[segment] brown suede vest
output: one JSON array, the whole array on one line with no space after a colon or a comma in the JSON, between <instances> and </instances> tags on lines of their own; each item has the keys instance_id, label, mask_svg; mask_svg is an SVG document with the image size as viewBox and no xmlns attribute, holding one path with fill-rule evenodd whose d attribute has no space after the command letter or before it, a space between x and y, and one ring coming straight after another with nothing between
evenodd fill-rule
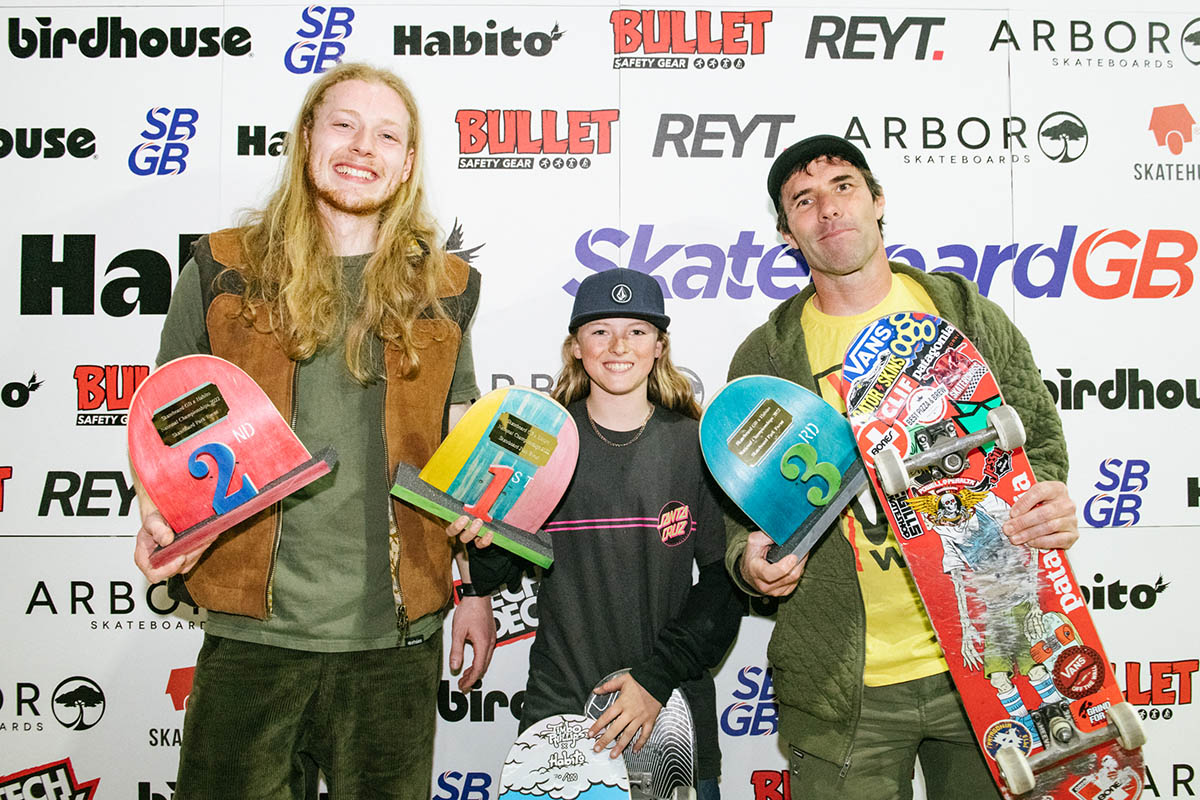
<instances>
[{"instance_id":1,"label":"brown suede vest","mask_svg":"<svg viewBox=\"0 0 1200 800\"><path fill-rule=\"evenodd\" d=\"M440 294L453 320L419 319L415 325L416 338L429 344L420 351L420 366L415 377L401 376L399 354L392 345L385 348L386 385L382 424L390 475L400 461L423 466L445 435L449 393L462 332L473 311L478 291L478 274L459 258L448 255ZM184 579L192 599L203 608L264 619L270 615L270 592L281 522L278 504L259 513L222 535ZM452 548L443 525L392 498L391 567L397 598L398 623L402 632L412 620L445 607L450 602ZM238 365L260 385L286 420L293 419L295 365L265 324L253 325L241 316L241 296L220 287L208 305L206 319L212 353ZM238 269L244 265L240 229L226 229L209 235L208 242L216 265Z\"/></svg>"}]
</instances>

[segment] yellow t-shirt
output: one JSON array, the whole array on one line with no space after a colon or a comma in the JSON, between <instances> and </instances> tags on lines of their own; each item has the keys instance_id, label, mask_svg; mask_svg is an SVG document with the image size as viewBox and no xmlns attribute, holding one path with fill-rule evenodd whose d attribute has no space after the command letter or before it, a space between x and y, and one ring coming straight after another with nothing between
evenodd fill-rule
<instances>
[{"instance_id":1,"label":"yellow t-shirt","mask_svg":"<svg viewBox=\"0 0 1200 800\"><path fill-rule=\"evenodd\" d=\"M948 669L894 534L872 493L867 491L850 504L840 517L842 532L853 546L866 615L866 660L864 678L866 686L888 685L933 675ZM852 316L833 316L820 312L811 301L804 306L801 317L809 359L823 398L844 414L845 405L840 393L844 353L855 335L877 318L901 311L937 312L927 293L912 278L896 274L888 295L871 310Z\"/></svg>"}]
</instances>

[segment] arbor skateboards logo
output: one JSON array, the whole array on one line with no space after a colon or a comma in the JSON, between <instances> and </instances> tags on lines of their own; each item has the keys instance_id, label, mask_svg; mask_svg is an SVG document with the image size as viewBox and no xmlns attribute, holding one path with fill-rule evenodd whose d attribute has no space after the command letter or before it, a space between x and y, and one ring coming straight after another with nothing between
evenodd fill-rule
<instances>
[{"instance_id":1,"label":"arbor skateboards logo","mask_svg":"<svg viewBox=\"0 0 1200 800\"><path fill-rule=\"evenodd\" d=\"M82 676L74 676L61 682L54 691L52 698L52 710L57 721L66 728L81 731L94 727L103 717L105 709L105 696L99 685L90 679Z\"/></svg>"},{"instance_id":2,"label":"arbor skateboards logo","mask_svg":"<svg viewBox=\"0 0 1200 800\"><path fill-rule=\"evenodd\" d=\"M1079 117L1069 112L1061 111L1049 115L1041 122L1038 133L1038 143L1044 155L1059 163L1069 163L1078 159L1086 151L1088 140L1087 128Z\"/></svg>"}]
</instances>

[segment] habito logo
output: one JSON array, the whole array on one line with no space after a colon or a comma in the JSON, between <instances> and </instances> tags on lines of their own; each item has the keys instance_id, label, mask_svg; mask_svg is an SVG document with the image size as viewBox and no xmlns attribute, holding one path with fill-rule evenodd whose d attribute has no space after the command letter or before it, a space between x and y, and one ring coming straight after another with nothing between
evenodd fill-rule
<instances>
[{"instance_id":1,"label":"habito logo","mask_svg":"<svg viewBox=\"0 0 1200 800\"><path fill-rule=\"evenodd\" d=\"M26 234L21 237L20 315L91 315L95 313L96 295L96 236L92 234L67 234L59 238L50 234ZM100 309L109 316L122 317L136 312L142 315L164 315L168 310L174 273L167 258L152 249L134 248L119 253L109 261L103 273L109 278L99 293ZM190 256L191 246L202 234L179 234L176 263L179 270ZM54 297L60 296L59 311L55 311Z\"/></svg>"},{"instance_id":2,"label":"habito logo","mask_svg":"<svg viewBox=\"0 0 1200 800\"><path fill-rule=\"evenodd\" d=\"M83 782L78 781L69 758L58 761L25 769L6 775L0 776L0 797L13 800L91 800L95 795L100 779L96 778Z\"/></svg>"},{"instance_id":3,"label":"habito logo","mask_svg":"<svg viewBox=\"0 0 1200 800\"><path fill-rule=\"evenodd\" d=\"M1063 68L1122 69L1143 71L1176 68L1178 53L1188 65L1200 65L1200 16L1181 27L1173 28L1168 22L1153 20L1135 23L1121 19L1078 19L1064 20L1032 19L1030 29L1016 29L1008 19L1002 19L994 32L988 50L993 53L1000 45L1007 45L1013 50L1033 53L1052 52L1049 61L1051 66Z\"/></svg>"},{"instance_id":4,"label":"habito logo","mask_svg":"<svg viewBox=\"0 0 1200 800\"><path fill-rule=\"evenodd\" d=\"M189 153L187 142L196 136L199 115L196 109L155 107L147 111L145 118L148 124L146 129L139 134L144 141L134 147L128 158L128 167L133 174L140 176L182 174L186 169L186 159Z\"/></svg>"},{"instance_id":5,"label":"habito logo","mask_svg":"<svg viewBox=\"0 0 1200 800\"><path fill-rule=\"evenodd\" d=\"M725 707L720 716L719 722L722 732L728 736L773 735L777 730L778 709L773 688L771 669L757 666L745 666L737 674L738 688L731 692L736 701Z\"/></svg>"},{"instance_id":6,"label":"habito logo","mask_svg":"<svg viewBox=\"0 0 1200 800\"><path fill-rule=\"evenodd\" d=\"M813 59L823 54L831 59L864 60L893 60L899 57L905 59L942 61L945 52L940 49L929 51L929 45L934 29L945 25L946 17L905 17L898 22L886 16L861 16L813 15L804 58Z\"/></svg>"},{"instance_id":7,"label":"habito logo","mask_svg":"<svg viewBox=\"0 0 1200 800\"><path fill-rule=\"evenodd\" d=\"M219 27L174 26L167 29L151 27L140 30L123 26L121 17L96 17L96 25L78 30L68 26L54 26L50 16L37 16L35 20L37 28L25 28L20 17L9 17L8 22L8 47L11 54L18 58L62 59L70 46L84 57L93 59L105 56L112 58L160 57L168 54L179 58L194 57L211 58L219 55L244 56L251 52L251 32L242 26L231 26L224 31Z\"/></svg>"},{"instance_id":8,"label":"habito logo","mask_svg":"<svg viewBox=\"0 0 1200 800\"><path fill-rule=\"evenodd\" d=\"M439 30L424 31L421 25L396 25L393 29L393 54L397 56L472 56L479 55L492 56L501 55L511 57L527 54L536 57L544 57L550 53L554 45L564 34L556 22L549 32L535 31L526 34L512 27L499 31L497 20L489 19L485 24L486 31L469 30L463 25L455 25L450 32Z\"/></svg>"},{"instance_id":9,"label":"habito logo","mask_svg":"<svg viewBox=\"0 0 1200 800\"><path fill-rule=\"evenodd\" d=\"M613 69L687 69L691 63L697 69L743 69L746 63L744 56L762 55L765 51L766 25L772 21L773 12L769 10L747 11L722 11L717 14L707 11L617 9L609 15L613 31Z\"/></svg>"},{"instance_id":10,"label":"habito logo","mask_svg":"<svg viewBox=\"0 0 1200 800\"><path fill-rule=\"evenodd\" d=\"M355 17L355 12L351 7L312 5L301 11L302 26L295 32L300 38L284 52L284 67L293 74L323 73L336 65L346 50L345 40L354 32L351 24Z\"/></svg>"},{"instance_id":11,"label":"habito logo","mask_svg":"<svg viewBox=\"0 0 1200 800\"><path fill-rule=\"evenodd\" d=\"M619 118L619 108L592 110L570 110L560 114L557 110L534 111L521 109L501 110L461 109L455 115L459 136L459 169L533 169L536 163L539 168L590 168L592 155L608 155L612 149L612 128ZM538 121L535 135L535 115Z\"/></svg>"},{"instance_id":12,"label":"habito logo","mask_svg":"<svg viewBox=\"0 0 1200 800\"><path fill-rule=\"evenodd\" d=\"M1083 514L1085 522L1092 527L1128 527L1140 523L1140 511L1143 498L1141 494L1149 485L1150 464L1146 460L1110 458L1102 462L1099 467L1101 479L1094 484L1094 488L1101 490L1100 494L1093 495L1084 503Z\"/></svg>"},{"instance_id":13,"label":"habito logo","mask_svg":"<svg viewBox=\"0 0 1200 800\"><path fill-rule=\"evenodd\" d=\"M0 391L0 403L9 408L20 408L25 406L29 401L31 394L41 388L44 382L38 379L35 371L27 381L12 381L4 384Z\"/></svg>"},{"instance_id":14,"label":"habito logo","mask_svg":"<svg viewBox=\"0 0 1200 800\"><path fill-rule=\"evenodd\" d=\"M77 426L93 426L126 425L128 416L127 412L136 389L149 374L149 365L78 365L73 372L77 388Z\"/></svg>"},{"instance_id":15,"label":"habito logo","mask_svg":"<svg viewBox=\"0 0 1200 800\"><path fill-rule=\"evenodd\" d=\"M976 283L986 297L1000 268L1010 268L1012 284L1026 298L1061 297L1068 278L1081 293L1094 299L1109 300L1130 297L1137 299L1163 299L1183 296L1191 290L1194 279L1193 265L1198 251L1197 239L1191 232L1177 229L1151 229L1141 234L1125 229L1101 229L1085 235L1077 246L1078 225L1065 225L1056 244L1036 243L988 244L980 248L965 244L944 244L929 251L903 244L887 245L888 257L903 261L924 271L944 271L955 272Z\"/></svg>"}]
</instances>

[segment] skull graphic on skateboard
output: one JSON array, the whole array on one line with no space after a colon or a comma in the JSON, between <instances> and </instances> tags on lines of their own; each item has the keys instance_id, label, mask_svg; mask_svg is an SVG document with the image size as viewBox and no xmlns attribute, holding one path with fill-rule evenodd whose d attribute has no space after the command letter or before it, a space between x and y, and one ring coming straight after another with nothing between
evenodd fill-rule
<instances>
[{"instance_id":1,"label":"skull graphic on skateboard","mask_svg":"<svg viewBox=\"0 0 1200 800\"><path fill-rule=\"evenodd\" d=\"M1140 748L1145 739L1137 713L1125 702L1065 553L1011 544L1001 529L1015 501L1037 482L1024 449L1025 431L1018 414L1004 402L994 376L974 345L949 322L931 314L897 313L874 322L857 335L844 356L842 388L850 424L868 473L890 521L993 777L1004 796L1082 800L1139 797L1145 781Z\"/></svg>"},{"instance_id":2,"label":"skull graphic on skateboard","mask_svg":"<svg viewBox=\"0 0 1200 800\"><path fill-rule=\"evenodd\" d=\"M465 514L483 519L485 529L492 531L495 543L545 568L551 564L553 556L549 534L539 530L561 498L572 478L578 454L578 433L571 415L549 396L529 388L513 386L493 390L472 405L422 469L401 462L397 469L392 495L450 522Z\"/></svg>"},{"instance_id":3,"label":"skull graphic on skateboard","mask_svg":"<svg viewBox=\"0 0 1200 800\"><path fill-rule=\"evenodd\" d=\"M326 448L315 457L305 448L263 390L240 367L211 355L191 355L170 361L150 374L139 386L131 402L127 428L130 461L145 491L176 535L171 544L156 549L149 558L154 567L201 549L223 532L329 472L337 459L333 448Z\"/></svg>"},{"instance_id":4,"label":"skull graphic on skateboard","mask_svg":"<svg viewBox=\"0 0 1200 800\"><path fill-rule=\"evenodd\" d=\"M717 392L705 408L699 427L702 453L710 472L724 491L754 523L776 543L767 551L767 561L774 562L793 552L803 557L829 528L841 510L866 486L866 477L849 424L833 407L814 393L790 381L773 376L755 375L736 378Z\"/></svg>"}]
</instances>

